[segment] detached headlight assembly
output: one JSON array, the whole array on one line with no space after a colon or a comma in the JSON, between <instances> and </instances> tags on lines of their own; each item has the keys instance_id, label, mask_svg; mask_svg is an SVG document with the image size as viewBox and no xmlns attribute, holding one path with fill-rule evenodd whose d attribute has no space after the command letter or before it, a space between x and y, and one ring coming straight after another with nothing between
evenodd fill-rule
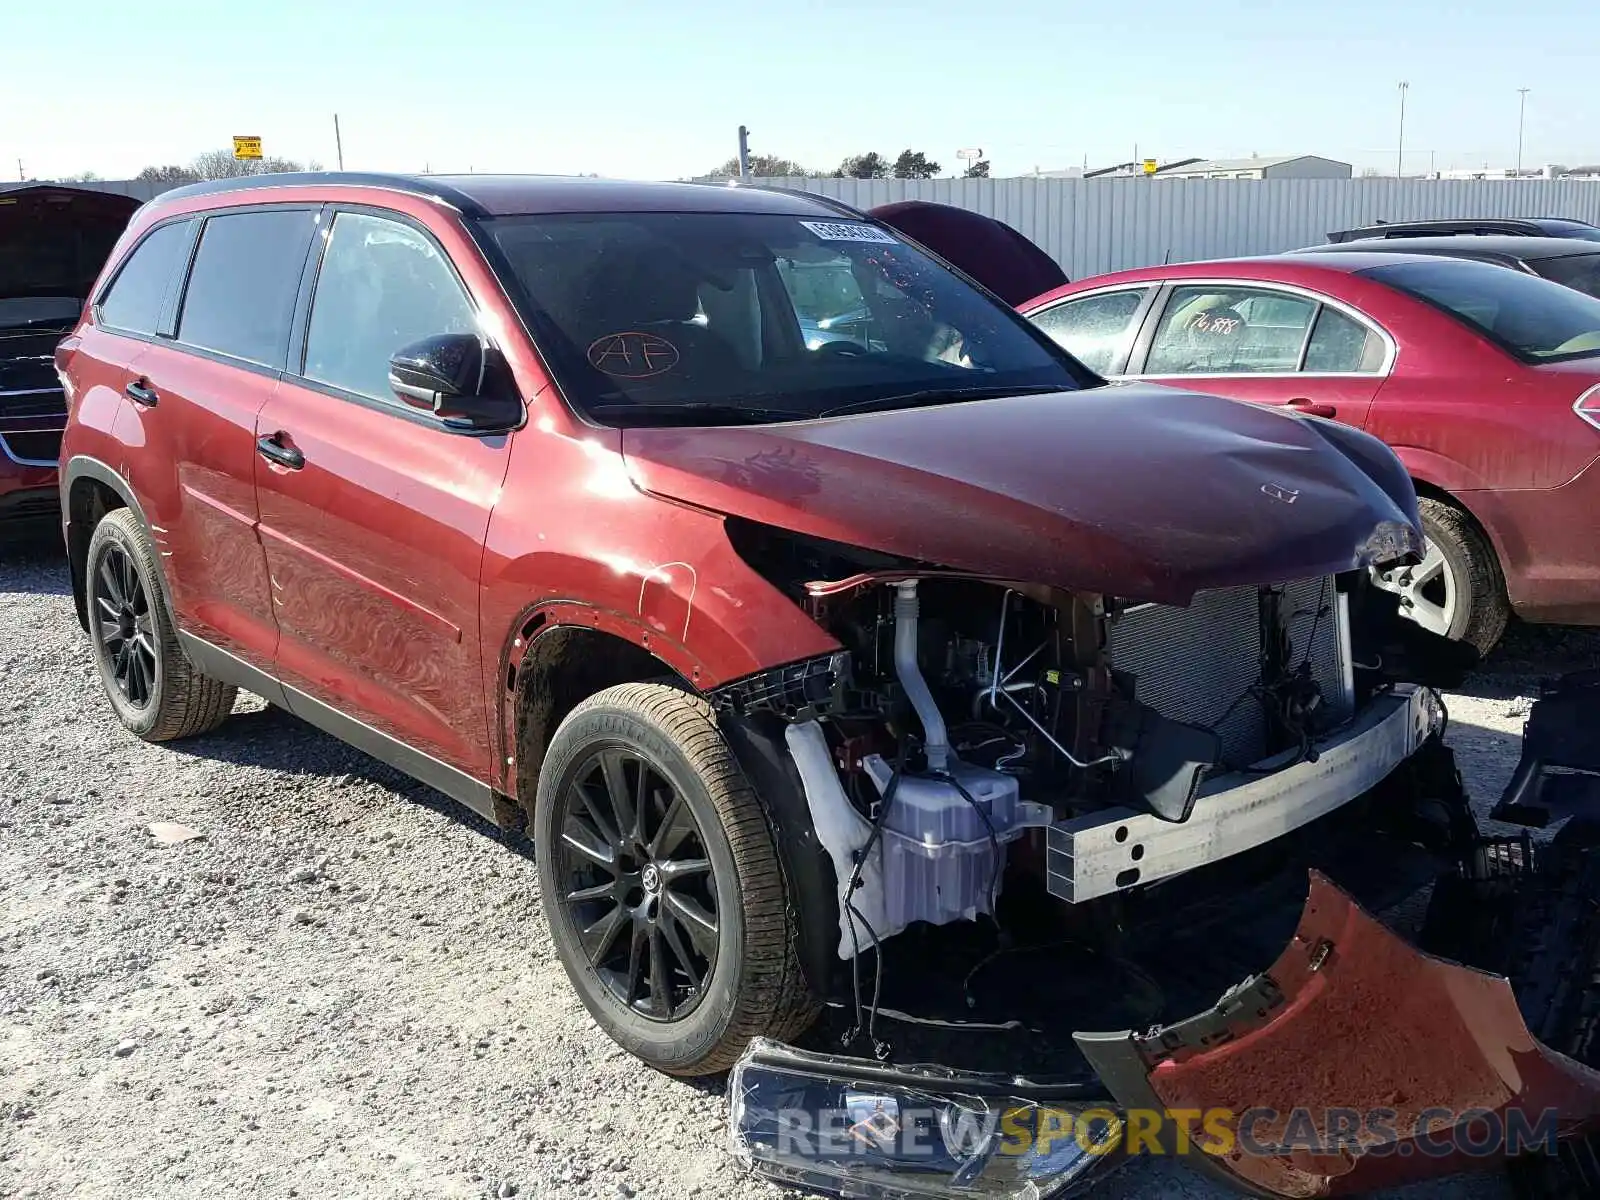
<instances>
[{"instance_id":1,"label":"detached headlight assembly","mask_svg":"<svg viewBox=\"0 0 1600 1200\"><path fill-rule=\"evenodd\" d=\"M985 1076L982 1094L975 1094L956 1076L946 1081L929 1072L901 1071L872 1062L809 1054L758 1040L735 1067L730 1080L733 1152L764 1178L837 1196L900 1200L1035 1200L1057 1195L1092 1172L1121 1161L1122 1119L1104 1100L1010 1096L990 1090L994 1082Z\"/></svg>"}]
</instances>

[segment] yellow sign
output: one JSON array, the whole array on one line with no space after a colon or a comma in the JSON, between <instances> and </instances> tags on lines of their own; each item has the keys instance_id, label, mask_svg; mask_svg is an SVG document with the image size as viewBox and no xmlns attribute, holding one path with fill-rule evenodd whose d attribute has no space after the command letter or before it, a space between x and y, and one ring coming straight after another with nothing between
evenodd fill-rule
<instances>
[{"instance_id":1,"label":"yellow sign","mask_svg":"<svg viewBox=\"0 0 1600 1200\"><path fill-rule=\"evenodd\" d=\"M262 139L258 136L233 136L234 156L236 160L258 160L263 157L262 148Z\"/></svg>"},{"instance_id":2,"label":"yellow sign","mask_svg":"<svg viewBox=\"0 0 1600 1200\"><path fill-rule=\"evenodd\" d=\"M1154 175L1158 170L1158 161L1155 159L1144 159L1142 165L1144 175Z\"/></svg>"}]
</instances>

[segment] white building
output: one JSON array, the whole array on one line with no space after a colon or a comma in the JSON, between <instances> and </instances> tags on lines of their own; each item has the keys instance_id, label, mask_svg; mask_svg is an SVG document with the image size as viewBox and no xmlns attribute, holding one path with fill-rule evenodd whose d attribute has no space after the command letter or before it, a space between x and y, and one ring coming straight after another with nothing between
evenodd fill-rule
<instances>
[{"instance_id":1,"label":"white building","mask_svg":"<svg viewBox=\"0 0 1600 1200\"><path fill-rule=\"evenodd\" d=\"M1164 179L1178 178L1187 179L1349 179L1354 175L1351 164L1312 155L1297 156L1257 157L1242 159L1204 160L1162 168L1157 171L1157 177Z\"/></svg>"}]
</instances>

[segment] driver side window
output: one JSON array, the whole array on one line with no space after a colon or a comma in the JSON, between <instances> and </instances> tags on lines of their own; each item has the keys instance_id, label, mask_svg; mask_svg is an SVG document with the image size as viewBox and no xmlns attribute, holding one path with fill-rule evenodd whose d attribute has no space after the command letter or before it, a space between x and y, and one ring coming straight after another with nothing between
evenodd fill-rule
<instances>
[{"instance_id":1,"label":"driver side window","mask_svg":"<svg viewBox=\"0 0 1600 1200\"><path fill-rule=\"evenodd\" d=\"M436 335L477 332L476 318L466 293L448 262L429 239L403 222L358 212L340 212L335 218L318 277L306 338L305 377L361 396L387 402L395 401L388 380L388 359L403 346Z\"/></svg>"}]
</instances>

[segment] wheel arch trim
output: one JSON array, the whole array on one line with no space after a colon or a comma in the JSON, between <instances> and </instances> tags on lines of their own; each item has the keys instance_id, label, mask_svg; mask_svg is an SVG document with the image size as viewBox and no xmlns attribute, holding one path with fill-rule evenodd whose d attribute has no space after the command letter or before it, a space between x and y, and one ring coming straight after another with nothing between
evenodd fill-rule
<instances>
[{"instance_id":1,"label":"wheel arch trim","mask_svg":"<svg viewBox=\"0 0 1600 1200\"><path fill-rule=\"evenodd\" d=\"M92 480L110 489L136 517L148 536L155 542L154 532L144 510L131 485L117 470L101 460L85 455L76 455L60 467L60 493L63 534L67 549L75 607L80 625L87 630L86 582L74 542L74 526L71 499L74 487L81 480ZM178 623L178 615L164 570L160 568L158 553L156 582L175 627ZM78 533L86 550L93 529L79 529Z\"/></svg>"},{"instance_id":2,"label":"wheel arch trim","mask_svg":"<svg viewBox=\"0 0 1600 1200\"><path fill-rule=\"evenodd\" d=\"M525 668L542 647L549 647L552 636L564 633L600 634L651 658L693 690L701 692L707 671L704 663L680 644L647 626L634 615L570 599L533 602L518 613L503 641L492 691L495 708L494 735L500 743L496 761L504 777L499 781L505 794L520 796L518 780L528 765L522 762L521 724L524 693L530 684Z\"/></svg>"}]
</instances>

